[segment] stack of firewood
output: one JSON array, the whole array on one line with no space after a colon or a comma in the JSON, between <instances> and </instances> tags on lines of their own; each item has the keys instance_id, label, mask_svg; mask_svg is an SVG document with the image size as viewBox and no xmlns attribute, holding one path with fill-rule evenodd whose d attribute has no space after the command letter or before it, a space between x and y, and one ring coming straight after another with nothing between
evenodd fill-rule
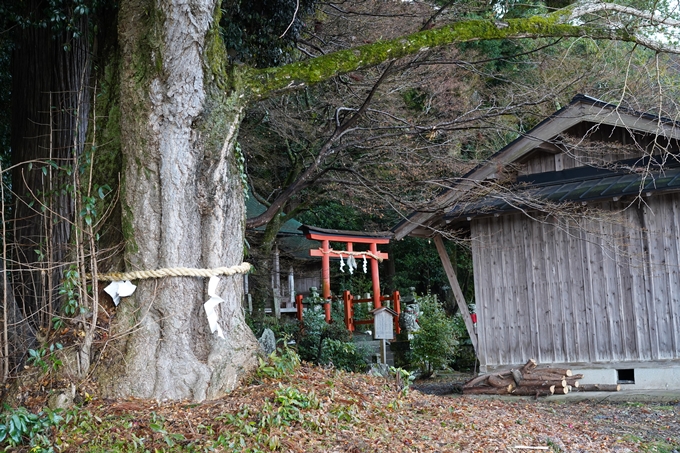
<instances>
[{"instance_id":1,"label":"stack of firewood","mask_svg":"<svg viewBox=\"0 0 680 453\"><path fill-rule=\"evenodd\" d=\"M535 360L531 359L519 369L515 369L495 374L489 374L481 375L467 382L463 387L463 394L486 394L530 396L547 396L555 394L566 394L572 391L619 391L621 386L593 385L585 385L579 384L579 380L583 378L583 374L573 374L572 370L563 368L538 368Z\"/></svg>"}]
</instances>

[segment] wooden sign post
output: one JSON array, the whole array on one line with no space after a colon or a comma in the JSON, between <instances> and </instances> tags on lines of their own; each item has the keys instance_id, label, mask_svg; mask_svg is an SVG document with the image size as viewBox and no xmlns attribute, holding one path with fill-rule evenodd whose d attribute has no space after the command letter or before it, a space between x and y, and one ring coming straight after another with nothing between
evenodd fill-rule
<instances>
[{"instance_id":1,"label":"wooden sign post","mask_svg":"<svg viewBox=\"0 0 680 453\"><path fill-rule=\"evenodd\" d=\"M381 358L381 363L386 364L386 357L387 353L386 348L387 340L391 340L394 339L394 319L397 314L395 311L387 307L380 307L371 311L374 317L374 321L373 338L377 340L381 340L380 350Z\"/></svg>"}]
</instances>

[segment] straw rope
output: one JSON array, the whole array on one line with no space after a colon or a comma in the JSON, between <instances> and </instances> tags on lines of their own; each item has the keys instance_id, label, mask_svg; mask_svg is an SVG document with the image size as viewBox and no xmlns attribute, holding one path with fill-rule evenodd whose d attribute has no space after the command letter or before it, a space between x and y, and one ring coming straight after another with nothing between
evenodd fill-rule
<instances>
[{"instance_id":1,"label":"straw rope","mask_svg":"<svg viewBox=\"0 0 680 453\"><path fill-rule=\"evenodd\" d=\"M383 258L368 251L338 251L331 248L327 252L320 248L318 249L325 254L335 253L340 255L355 256L367 256L373 258L379 262L383 262Z\"/></svg>"},{"instance_id":2,"label":"straw rope","mask_svg":"<svg viewBox=\"0 0 680 453\"><path fill-rule=\"evenodd\" d=\"M230 267L222 267L211 269L204 269L177 267L178 268L166 268L148 271L116 272L97 275L97 279L101 281L117 281L169 277L210 277L220 275L224 275L229 276L237 274L247 274L252 268L251 264L244 262L242 264Z\"/></svg>"}]
</instances>

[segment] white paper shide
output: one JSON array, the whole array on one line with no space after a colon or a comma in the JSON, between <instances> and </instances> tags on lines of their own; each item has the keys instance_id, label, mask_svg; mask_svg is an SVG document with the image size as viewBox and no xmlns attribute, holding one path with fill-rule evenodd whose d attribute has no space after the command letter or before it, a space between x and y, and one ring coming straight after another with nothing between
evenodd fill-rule
<instances>
[{"instance_id":1,"label":"white paper shide","mask_svg":"<svg viewBox=\"0 0 680 453\"><path fill-rule=\"evenodd\" d=\"M125 281L115 281L108 285L104 290L104 291L111 296L115 305L118 306L121 297L127 297L133 294L137 286L133 284L128 280Z\"/></svg>"},{"instance_id":2,"label":"white paper shide","mask_svg":"<svg viewBox=\"0 0 680 453\"><path fill-rule=\"evenodd\" d=\"M217 287L219 282L219 278L215 276L212 276L209 281L208 290L208 294L210 298L204 305L205 310L211 332L213 333L217 332L218 337L225 338L223 332L218 322L219 318L216 308L219 303L224 302L224 300L217 295Z\"/></svg>"}]
</instances>

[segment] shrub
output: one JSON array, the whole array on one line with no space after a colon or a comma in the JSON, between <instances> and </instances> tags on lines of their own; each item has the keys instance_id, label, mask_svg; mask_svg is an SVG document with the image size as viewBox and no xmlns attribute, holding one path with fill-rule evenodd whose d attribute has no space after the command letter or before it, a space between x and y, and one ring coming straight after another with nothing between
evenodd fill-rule
<instances>
[{"instance_id":1,"label":"shrub","mask_svg":"<svg viewBox=\"0 0 680 453\"><path fill-rule=\"evenodd\" d=\"M430 376L435 370L443 368L454 358L459 343L454 319L447 316L442 306L438 301L436 295L429 294L424 296L417 296L416 299L421 313L418 318L420 329L414 333L414 337L411 343L412 355L411 353L412 364L418 366L422 371L425 377Z\"/></svg>"},{"instance_id":2,"label":"shrub","mask_svg":"<svg viewBox=\"0 0 680 453\"><path fill-rule=\"evenodd\" d=\"M323 341L320 364L332 364L334 367L348 371L363 371L368 363L367 359L368 353L362 348L351 342L342 341L328 338Z\"/></svg>"},{"instance_id":3,"label":"shrub","mask_svg":"<svg viewBox=\"0 0 680 453\"><path fill-rule=\"evenodd\" d=\"M326 322L322 305L313 305L304 312L304 327L297 341L299 354L303 360L317 364L326 365L332 364L337 368L349 371L362 371L368 362L368 353L351 341L351 336L344 323L344 315L339 303L333 303L331 313L331 324Z\"/></svg>"},{"instance_id":4,"label":"shrub","mask_svg":"<svg viewBox=\"0 0 680 453\"><path fill-rule=\"evenodd\" d=\"M279 348L265 359L259 357L259 366L256 374L260 377L268 377L277 379L293 373L300 365L300 358L296 351L284 345L283 347Z\"/></svg>"},{"instance_id":5,"label":"shrub","mask_svg":"<svg viewBox=\"0 0 680 453\"><path fill-rule=\"evenodd\" d=\"M0 445L6 444L10 447L16 447L22 445L27 445L31 447L31 451L40 452L54 451L51 447L51 443L48 437L51 427L56 426L64 419L61 416L49 410L44 413L35 414L28 412L24 407L14 408L5 407L0 424Z\"/></svg>"},{"instance_id":6,"label":"shrub","mask_svg":"<svg viewBox=\"0 0 680 453\"><path fill-rule=\"evenodd\" d=\"M258 316L246 315L246 321L257 338L261 336L264 330L268 328L272 330L278 342L287 339L294 338L298 335L299 329L299 322L296 320L278 319L273 316Z\"/></svg>"}]
</instances>

